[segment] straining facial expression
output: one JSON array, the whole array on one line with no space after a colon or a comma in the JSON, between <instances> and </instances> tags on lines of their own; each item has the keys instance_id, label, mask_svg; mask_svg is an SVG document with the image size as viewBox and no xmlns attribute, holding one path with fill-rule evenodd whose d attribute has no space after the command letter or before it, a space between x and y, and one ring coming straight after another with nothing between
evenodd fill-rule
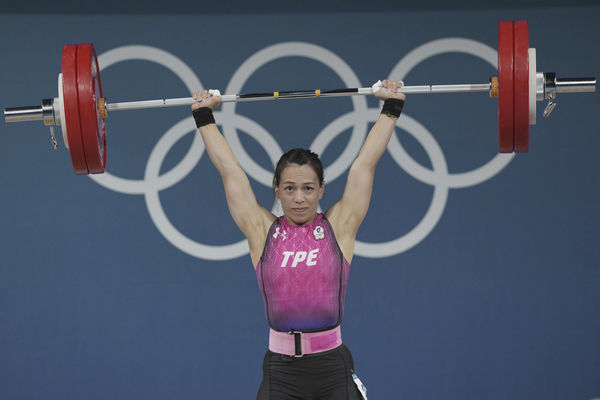
<instances>
[{"instance_id":1,"label":"straining facial expression","mask_svg":"<svg viewBox=\"0 0 600 400\"><path fill-rule=\"evenodd\" d=\"M279 182L274 188L276 197L280 200L284 214L288 222L295 225L300 225L312 222L316 217L320 200L323 196L324 190L324 183L320 182L317 174L309 164L300 165L293 163L289 163L281 172Z\"/></svg>"}]
</instances>

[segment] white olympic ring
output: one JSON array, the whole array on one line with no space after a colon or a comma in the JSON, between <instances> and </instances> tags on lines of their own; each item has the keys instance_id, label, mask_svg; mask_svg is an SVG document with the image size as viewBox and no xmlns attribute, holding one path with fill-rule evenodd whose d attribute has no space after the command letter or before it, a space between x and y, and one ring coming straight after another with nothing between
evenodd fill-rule
<instances>
[{"instance_id":1,"label":"white olympic ring","mask_svg":"<svg viewBox=\"0 0 600 400\"><path fill-rule=\"evenodd\" d=\"M187 254L200 258L211 260L225 260L239 257L249 253L248 242L244 239L234 244L217 246L209 246L194 241L179 232L169 221L161 205L157 188L153 187L145 193L146 202L151 218L161 233L176 247ZM190 131L190 125L193 131L197 131L192 116L182 121L164 135L159 141L152 152L145 171L145 179L158 180L162 162L173 145L184 135ZM244 132L249 134L262 145L269 155L274 167L282 153L280 147L267 132L261 126L245 117L234 113L231 117L232 123L239 126L244 126ZM214 112L216 119L221 120L221 112ZM275 214L279 206L276 201L272 210ZM185 124L185 129L175 129Z\"/></svg>"},{"instance_id":2,"label":"white olympic ring","mask_svg":"<svg viewBox=\"0 0 600 400\"><path fill-rule=\"evenodd\" d=\"M152 189L163 190L175 184L189 173L199 161L204 150L204 145L201 138L196 135L188 152L179 164L166 173L154 180L134 180L117 177L107 172L100 175L89 175L90 178L109 189L126 194L143 194ZM191 69L182 61L173 55L163 50L148 46L133 45L116 48L101 54L98 58L99 67L101 71L116 63L131 60L141 60L155 62L167 68L176 74L184 83L190 93L203 89L202 84ZM187 123L189 132L195 131L195 125L192 121ZM176 130L182 129L181 122L172 128Z\"/></svg>"},{"instance_id":3,"label":"white olympic ring","mask_svg":"<svg viewBox=\"0 0 600 400\"><path fill-rule=\"evenodd\" d=\"M412 135L424 147L433 169L425 168L408 155L394 134L387 149L393 160L411 176L434 187L432 202L423 219L410 231L398 238L382 243L368 243L357 240L354 254L365 257L381 258L399 254L417 245L432 231L443 213L450 188L462 188L482 183L499 173L512 159L513 155L497 155L485 165L467 173L449 174L446 160L438 143L426 128L405 113L396 125ZM212 246L199 243L190 239L177 230L168 219L160 202L159 192L178 183L194 169L204 153L204 146L199 135L194 135L194 139L186 155L175 167L161 175L160 170L165 157L174 144L185 135L196 131L193 118L189 117L177 123L164 134L153 149L147 163L143 180L124 179L110 174L90 175L91 179L108 189L127 194L144 194L150 216L157 228L169 242L182 251L194 257L210 260L223 260L237 258L248 253L248 245L245 239L236 243ZM267 47L251 56L238 68L224 93L238 93L252 73L270 61L289 56L300 56L320 61L337 73L347 87L361 87L360 82L350 67L336 54L319 46L303 42L286 42ZM368 108L365 98L356 95L352 99L354 110L335 119L318 134L309 148L320 155L338 135L352 127L352 135L341 155L330 165L324 167L327 182L335 180L347 170L358 153L367 132L367 126L378 113L379 109ZM266 129L254 121L235 113L235 103L225 103L215 117L220 123L225 136L246 173L265 186L271 187L272 173L257 164L247 153L239 140L238 129L248 134L264 148L274 167L282 152L277 142ZM203 89L202 84L189 67L177 57L163 50L148 46L123 46L101 54L98 59L101 70L121 61L132 60L145 60L160 64L171 70L183 81L190 92ZM468 39L448 38L429 42L408 53L392 70L391 78L401 80L416 65L433 55L450 52L461 52L480 57L496 68L496 51L484 44ZM280 205L276 201L272 211L277 214L281 212Z\"/></svg>"},{"instance_id":4,"label":"white olympic ring","mask_svg":"<svg viewBox=\"0 0 600 400\"><path fill-rule=\"evenodd\" d=\"M292 56L297 56L309 58L322 62L337 73L347 87L360 87L360 83L357 77L348 65L339 57L332 52L317 45L301 42L287 42L270 46L256 53L243 63L234 74L224 93L239 93L252 73L267 63L280 58ZM248 174L258 181L267 186L271 186L273 171L268 171L256 164L246 152L238 138L236 130L230 125L231 117L235 112L236 103L225 103L222 107L223 119L221 123L226 138L241 165ZM347 169L360 150L360 146L366 136L367 121L363 120L355 123L351 139L338 161L345 161L345 168L337 161L335 168ZM364 97L353 96L352 101L356 110L364 112L367 108L367 103Z\"/></svg>"},{"instance_id":5,"label":"white olympic ring","mask_svg":"<svg viewBox=\"0 0 600 400\"><path fill-rule=\"evenodd\" d=\"M451 188L462 188L475 185L491 178L501 171L513 159L514 154L503 154L499 153L489 162L483 166L467 173L451 174L444 173L443 175L433 173L416 162L405 152L395 135L390 142L388 150L394 159L399 165L416 179L434 186L438 183L444 184ZM473 40L460 38L447 38L432 41L422 45L408 53L392 70L390 76L395 79L403 80L410 70L415 66L426 59L436 55L451 52L465 53L479 57L488 62L493 68L497 68L497 52L489 46Z\"/></svg>"}]
</instances>

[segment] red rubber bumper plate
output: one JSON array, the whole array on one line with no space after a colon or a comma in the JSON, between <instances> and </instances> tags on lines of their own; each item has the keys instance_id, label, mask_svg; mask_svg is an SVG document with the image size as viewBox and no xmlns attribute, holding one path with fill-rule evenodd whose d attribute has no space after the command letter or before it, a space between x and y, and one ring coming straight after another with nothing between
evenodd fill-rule
<instances>
[{"instance_id":1,"label":"red rubber bumper plate","mask_svg":"<svg viewBox=\"0 0 600 400\"><path fill-rule=\"evenodd\" d=\"M528 22L524 21L514 21L514 151L518 153L527 152L529 148L529 47L529 43Z\"/></svg>"},{"instance_id":2,"label":"red rubber bumper plate","mask_svg":"<svg viewBox=\"0 0 600 400\"><path fill-rule=\"evenodd\" d=\"M499 151L502 153L512 153L514 148L513 141L514 117L513 74L513 21L499 21L498 38L498 78L499 82L498 105L499 135Z\"/></svg>"},{"instance_id":3,"label":"red rubber bumper plate","mask_svg":"<svg viewBox=\"0 0 600 400\"><path fill-rule=\"evenodd\" d=\"M81 133L77 84L77 45L67 45L63 47L62 60L63 88L63 98L65 113L65 121L67 129L67 137L69 144L70 155L75 173L79 175L88 174L89 172L86 161Z\"/></svg>"},{"instance_id":4,"label":"red rubber bumper plate","mask_svg":"<svg viewBox=\"0 0 600 400\"><path fill-rule=\"evenodd\" d=\"M77 50L77 79L79 108L84 152L88 167L90 173L96 174L105 172L106 160L106 138L105 121L100 115L98 108L98 99L102 97L102 90L99 70L96 53L92 43L78 45Z\"/></svg>"}]
</instances>

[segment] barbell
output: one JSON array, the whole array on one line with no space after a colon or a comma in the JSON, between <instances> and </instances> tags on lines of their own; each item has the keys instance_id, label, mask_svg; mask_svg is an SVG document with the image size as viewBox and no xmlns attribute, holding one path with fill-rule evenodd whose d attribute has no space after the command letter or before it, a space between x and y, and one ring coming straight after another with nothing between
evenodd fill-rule
<instances>
[{"instance_id":1,"label":"barbell","mask_svg":"<svg viewBox=\"0 0 600 400\"><path fill-rule=\"evenodd\" d=\"M53 127L60 126L65 147L69 150L75 173L79 175L104 173L106 169L106 119L109 112L115 111L191 105L196 102L192 97L113 103L107 103L103 94L98 59L92 43L73 45L65 45L62 54L62 72L58 76L58 97L42 100L41 106L6 108L4 112L5 122L42 120L46 126L50 126L53 148L58 148ZM596 78L558 78L555 73L536 72L536 50L529 47L529 30L527 20L516 21L500 21L498 27L498 77L492 77L485 84L467 84L404 86L397 91L408 94L424 94L470 92L487 92L491 98L498 98L498 117L499 153L527 152L529 148L529 125L536 124L536 102L548 99L548 104L543 112L546 118L554 108L557 93L595 92ZM322 90L278 91L262 93L223 95L221 102L233 102L360 95L373 95L375 87Z\"/></svg>"}]
</instances>

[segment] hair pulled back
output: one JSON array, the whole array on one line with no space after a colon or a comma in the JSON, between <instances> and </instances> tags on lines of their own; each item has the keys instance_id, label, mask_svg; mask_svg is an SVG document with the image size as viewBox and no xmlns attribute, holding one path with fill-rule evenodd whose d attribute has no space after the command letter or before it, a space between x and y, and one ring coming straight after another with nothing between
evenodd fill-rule
<instances>
[{"instance_id":1,"label":"hair pulled back","mask_svg":"<svg viewBox=\"0 0 600 400\"><path fill-rule=\"evenodd\" d=\"M324 181L323 168L322 164L317 154L308 149L295 148L290 150L281 156L276 167L273 180L273 189L275 189L279 184L282 171L291 164L296 164L301 166L307 164L312 168L318 177L319 185L322 186Z\"/></svg>"}]
</instances>

